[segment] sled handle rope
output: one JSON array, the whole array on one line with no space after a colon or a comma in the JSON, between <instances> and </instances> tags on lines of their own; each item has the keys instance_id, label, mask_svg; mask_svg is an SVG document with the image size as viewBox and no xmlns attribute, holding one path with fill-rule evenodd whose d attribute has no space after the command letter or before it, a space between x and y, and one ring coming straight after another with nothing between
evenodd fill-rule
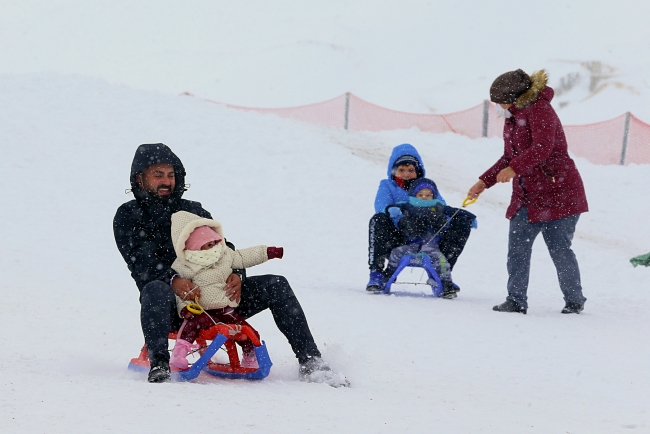
<instances>
[{"instance_id":1,"label":"sled handle rope","mask_svg":"<svg viewBox=\"0 0 650 434\"><path fill-rule=\"evenodd\" d=\"M195 296L195 301L189 303L185 306L187 310L191 313L196 315L200 315L204 313L206 311L205 310L201 304L199 304L199 295ZM215 325L223 324L224 323L219 323L214 320L211 315L210 315L206 313L206 314L212 321Z\"/></svg>"},{"instance_id":2,"label":"sled handle rope","mask_svg":"<svg viewBox=\"0 0 650 434\"><path fill-rule=\"evenodd\" d=\"M431 239L435 239L436 236L446 227L447 227L448 223L457 215L461 208L458 208L452 215L449 219L449 221L442 226L431 238ZM470 205L471 205L477 201L477 197L472 199L468 196L463 200L462 204L462 208L464 208Z\"/></svg>"},{"instance_id":3,"label":"sled handle rope","mask_svg":"<svg viewBox=\"0 0 650 434\"><path fill-rule=\"evenodd\" d=\"M189 302L185 307L187 311L195 315L202 315L205 311L204 307L199 303L199 296L195 294L193 302ZM224 323L219 323L214 320L210 315L206 314L212 321L216 325L222 324ZM194 288L187 293L184 298L198 288L195 284ZM182 327L184 327L185 322L184 322Z\"/></svg>"},{"instance_id":4,"label":"sled handle rope","mask_svg":"<svg viewBox=\"0 0 650 434\"><path fill-rule=\"evenodd\" d=\"M198 296L196 296L194 302L190 302L185 306L188 311L193 314L198 315L202 314L205 310L204 309L198 302Z\"/></svg>"},{"instance_id":5,"label":"sled handle rope","mask_svg":"<svg viewBox=\"0 0 650 434\"><path fill-rule=\"evenodd\" d=\"M205 310L199 303L199 296L195 294L194 298L194 302L190 302L186 305L186 309L191 313L197 315L199 315L205 312ZM194 286L189 292L187 292L183 298L184 299L195 290L199 287L198 286Z\"/></svg>"}]
</instances>

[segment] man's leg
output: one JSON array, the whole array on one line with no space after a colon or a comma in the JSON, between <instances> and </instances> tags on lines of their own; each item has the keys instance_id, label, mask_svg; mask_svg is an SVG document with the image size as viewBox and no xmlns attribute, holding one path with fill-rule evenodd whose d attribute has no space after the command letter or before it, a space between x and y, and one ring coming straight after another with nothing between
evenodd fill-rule
<instances>
[{"instance_id":1,"label":"man's leg","mask_svg":"<svg viewBox=\"0 0 650 434\"><path fill-rule=\"evenodd\" d=\"M531 254L532 256L532 246L536 237L542 229L542 223L532 223L528 222L528 215L526 207L521 207L514 217L510 220L507 268L509 276L507 287L508 291L507 299L513 301L523 308L527 308L527 289L529 281Z\"/></svg>"},{"instance_id":2,"label":"man's leg","mask_svg":"<svg viewBox=\"0 0 650 434\"><path fill-rule=\"evenodd\" d=\"M296 297L287 280L283 276L269 275L247 277L242 286L242 298L239 306L235 309L238 314L247 319L268 308L271 312L278 328L288 340L298 360L301 365L311 358L322 356L319 351L310 331L305 315Z\"/></svg>"},{"instance_id":3,"label":"man's leg","mask_svg":"<svg viewBox=\"0 0 650 434\"><path fill-rule=\"evenodd\" d=\"M371 219L369 223L369 265L370 271L383 271L385 266L385 261L391 253L392 249L403 244L403 238L401 233L396 227L388 215L383 213L376 213Z\"/></svg>"},{"instance_id":4,"label":"man's leg","mask_svg":"<svg viewBox=\"0 0 650 434\"><path fill-rule=\"evenodd\" d=\"M169 361L168 344L168 335L171 329L177 329L180 321L176 308L176 302L174 294L170 286L163 282L159 281L153 281L144 286L141 292L140 298L141 306L141 324L151 364L152 363L159 361Z\"/></svg>"},{"instance_id":5,"label":"man's leg","mask_svg":"<svg viewBox=\"0 0 650 434\"><path fill-rule=\"evenodd\" d=\"M471 226L476 216L462 209L451 220L448 227L444 232L439 245L440 250L447 260L452 271L457 260L464 248L471 232Z\"/></svg>"},{"instance_id":6,"label":"man's leg","mask_svg":"<svg viewBox=\"0 0 650 434\"><path fill-rule=\"evenodd\" d=\"M555 265L557 271L560 287L564 295L565 302L579 306L583 306L586 300L582 292L580 273L578 263L575 255L571 248L572 240L577 222L579 218L579 214L545 223L542 233L552 259Z\"/></svg>"}]
</instances>

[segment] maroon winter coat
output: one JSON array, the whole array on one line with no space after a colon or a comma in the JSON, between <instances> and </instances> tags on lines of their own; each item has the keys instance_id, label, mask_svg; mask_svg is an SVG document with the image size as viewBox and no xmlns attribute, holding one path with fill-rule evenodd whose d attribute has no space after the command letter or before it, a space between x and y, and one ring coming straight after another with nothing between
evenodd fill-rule
<instances>
[{"instance_id":1,"label":"maroon winter coat","mask_svg":"<svg viewBox=\"0 0 650 434\"><path fill-rule=\"evenodd\" d=\"M510 220L522 206L526 206L530 222L541 222L554 220L589 211L583 183L574 162L568 154L566 138L560 121L550 102L554 95L553 89L545 86L546 76L541 84L534 81L531 91L535 91L535 83L540 87L531 104L522 107L519 100L509 110L513 115L505 121L503 137L504 141L504 154L492 167L479 177L489 187L495 185L497 174L509 165L517 175L512 181L513 191L510 204L507 210L506 217Z\"/></svg>"}]
</instances>

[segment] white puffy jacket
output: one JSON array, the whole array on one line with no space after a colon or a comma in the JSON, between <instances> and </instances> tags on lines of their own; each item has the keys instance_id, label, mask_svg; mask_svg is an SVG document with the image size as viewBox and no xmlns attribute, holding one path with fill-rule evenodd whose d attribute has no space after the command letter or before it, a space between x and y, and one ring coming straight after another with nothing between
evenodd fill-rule
<instances>
[{"instance_id":1,"label":"white puffy jacket","mask_svg":"<svg viewBox=\"0 0 650 434\"><path fill-rule=\"evenodd\" d=\"M234 251L226 246L221 224L215 220L207 219L185 211L180 211L172 214L171 235L177 258L171 266L182 278L188 279L200 288L199 304L207 310L224 308L228 306L235 307L239 304L225 296L226 280L234 269L248 268L268 261L267 246L262 245ZM208 226L215 230L222 238L220 242L223 246L223 252L218 261L208 266L203 266L188 262L185 258L185 243L194 229L201 226ZM183 300L177 296L177 306L179 313L191 300Z\"/></svg>"}]
</instances>

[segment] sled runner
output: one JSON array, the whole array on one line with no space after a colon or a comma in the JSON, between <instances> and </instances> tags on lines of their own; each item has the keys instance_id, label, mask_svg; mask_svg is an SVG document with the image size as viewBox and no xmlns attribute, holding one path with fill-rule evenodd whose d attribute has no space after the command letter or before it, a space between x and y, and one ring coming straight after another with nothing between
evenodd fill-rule
<instances>
[{"instance_id":1,"label":"sled runner","mask_svg":"<svg viewBox=\"0 0 650 434\"><path fill-rule=\"evenodd\" d=\"M396 280L400 273L407 267L416 267L423 268L426 272L429 278L426 283L430 284L433 292L433 297L441 297L443 293L443 286L440 278L433 265L429 256L424 253L420 253L416 254L407 254L402 257L396 270L388 280L385 285L383 290L378 293L390 294L391 286ZM407 282L403 282L401 283L414 284Z\"/></svg>"},{"instance_id":2,"label":"sled runner","mask_svg":"<svg viewBox=\"0 0 650 434\"><path fill-rule=\"evenodd\" d=\"M220 377L232 379L260 380L265 378L269 375L272 364L264 342L260 340L249 326L243 326L224 324L220 323L207 330L201 331L196 341L200 347L198 351L202 355L186 370L179 370L172 367L172 376L181 381L186 381L194 379L202 372ZM253 343L259 368L250 368L242 367L237 350L235 341L248 339ZM130 360L128 369L139 372L148 372L150 368L147 347L143 346L139 356ZM210 360L223 345L230 363L218 363ZM177 332L169 333L169 339L177 339ZM208 346L207 341L212 341Z\"/></svg>"}]
</instances>

